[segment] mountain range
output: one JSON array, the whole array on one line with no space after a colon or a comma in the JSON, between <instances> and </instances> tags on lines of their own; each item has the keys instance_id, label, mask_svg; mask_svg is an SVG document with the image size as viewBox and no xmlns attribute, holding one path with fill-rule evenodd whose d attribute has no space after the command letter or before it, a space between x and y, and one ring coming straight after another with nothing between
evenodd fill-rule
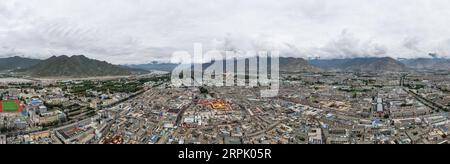
<instances>
[{"instance_id":1,"label":"mountain range","mask_svg":"<svg viewBox=\"0 0 450 164\"><path fill-rule=\"evenodd\" d=\"M104 61L100 61L88 58L82 55L76 55L69 57L65 55L60 56L54 56L49 58L45 60L40 60L36 63L31 63L24 68L14 70L17 72L34 77L85 77L108 76L120 76L131 75L137 73L142 73L147 71L140 70L111 64ZM16 61L17 62L21 63L21 61L27 61L30 59L22 58ZM1 61L5 59L0 59Z\"/></svg>"},{"instance_id":2,"label":"mountain range","mask_svg":"<svg viewBox=\"0 0 450 164\"><path fill-rule=\"evenodd\" d=\"M279 63L280 61L280 71L285 72L317 72L321 71L321 69L311 65L305 59L301 58L280 58ZM140 69L151 70L165 71L170 72L178 66L179 66L179 64L167 63L161 63L153 62L148 64L134 65L127 65L128 67ZM245 58L247 59L242 59L234 60L234 62L245 60L246 65L248 65L248 60L253 60L257 61L259 59L251 58ZM203 63L203 69L205 69L209 66L216 62L214 62L213 60L213 62ZM223 60L219 62L229 62L229 59L228 61Z\"/></svg>"},{"instance_id":3,"label":"mountain range","mask_svg":"<svg viewBox=\"0 0 450 164\"><path fill-rule=\"evenodd\" d=\"M287 58L283 58L283 57L279 59L280 71L283 72L290 72L294 73L299 72L319 72L323 71L322 68L312 65L306 60L302 58L293 58L291 57Z\"/></svg>"},{"instance_id":4,"label":"mountain range","mask_svg":"<svg viewBox=\"0 0 450 164\"><path fill-rule=\"evenodd\" d=\"M37 64L42 61L38 59L32 59L16 56L14 57L4 58L0 58L0 72L3 71L9 71L13 70L20 69L28 68Z\"/></svg>"},{"instance_id":5,"label":"mountain range","mask_svg":"<svg viewBox=\"0 0 450 164\"><path fill-rule=\"evenodd\" d=\"M364 58L342 59L316 60L306 60L302 58L284 57L279 58L280 66L280 71L283 72L299 73L300 72L310 72L333 71L343 71L366 72L393 72L404 71L408 68L402 63L392 58L387 57L383 58ZM151 63L153 64L135 65L131 67L136 68L147 69L153 70L170 71L178 65L174 64L165 64Z\"/></svg>"},{"instance_id":6,"label":"mountain range","mask_svg":"<svg viewBox=\"0 0 450 164\"><path fill-rule=\"evenodd\" d=\"M388 57L384 57L380 58L360 58L340 59L336 59L314 60L309 61L310 64L328 71L339 71L362 72L400 72L405 71L408 69L406 65L392 58Z\"/></svg>"},{"instance_id":7,"label":"mountain range","mask_svg":"<svg viewBox=\"0 0 450 164\"><path fill-rule=\"evenodd\" d=\"M407 66L411 68L420 69L439 70L450 70L450 59L440 58L419 58L415 59L404 59L398 60Z\"/></svg>"},{"instance_id":8,"label":"mountain range","mask_svg":"<svg viewBox=\"0 0 450 164\"><path fill-rule=\"evenodd\" d=\"M110 64L104 61L100 61L88 58L82 55L68 56L53 56L46 60L32 59L20 57L0 58L0 71L13 71L36 77L81 77L104 76L108 76L129 75L143 73L152 70L156 70L170 72L180 64L166 63L159 63L153 62L148 64L134 65L127 65L123 66ZM374 72L397 72L406 71L412 69L450 70L450 59L436 58L401 59L397 60L389 57L373 58L360 58L338 59L324 59L306 60L302 58L291 58L282 57L280 60L280 72L309 72L332 71ZM212 62L202 64L204 69L214 63Z\"/></svg>"}]
</instances>

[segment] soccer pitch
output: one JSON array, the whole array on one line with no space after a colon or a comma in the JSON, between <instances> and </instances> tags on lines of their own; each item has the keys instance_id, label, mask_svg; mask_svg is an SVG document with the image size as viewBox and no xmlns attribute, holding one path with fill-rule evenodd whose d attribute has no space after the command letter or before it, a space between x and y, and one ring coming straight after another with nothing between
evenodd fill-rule
<instances>
[{"instance_id":1,"label":"soccer pitch","mask_svg":"<svg viewBox=\"0 0 450 164\"><path fill-rule=\"evenodd\" d=\"M14 112L19 110L19 105L15 102L17 101L3 101L1 102L2 110L5 112Z\"/></svg>"}]
</instances>

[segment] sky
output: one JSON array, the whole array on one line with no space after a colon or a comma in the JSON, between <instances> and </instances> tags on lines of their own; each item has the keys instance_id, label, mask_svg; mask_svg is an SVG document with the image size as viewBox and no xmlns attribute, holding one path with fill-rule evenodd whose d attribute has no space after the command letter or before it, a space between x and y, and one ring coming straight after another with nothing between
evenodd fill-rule
<instances>
[{"instance_id":1,"label":"sky","mask_svg":"<svg viewBox=\"0 0 450 164\"><path fill-rule=\"evenodd\" d=\"M391 57L400 58L429 57L428 53L435 53L442 57L450 57L450 1L445 0L273 0L0 0L0 58L14 56L19 56L44 59L56 55L80 55L117 64L140 64L155 61L167 61L175 51L193 51L194 43L202 43L204 50L223 50L250 51L275 50L280 51L282 56L309 58Z\"/></svg>"}]
</instances>

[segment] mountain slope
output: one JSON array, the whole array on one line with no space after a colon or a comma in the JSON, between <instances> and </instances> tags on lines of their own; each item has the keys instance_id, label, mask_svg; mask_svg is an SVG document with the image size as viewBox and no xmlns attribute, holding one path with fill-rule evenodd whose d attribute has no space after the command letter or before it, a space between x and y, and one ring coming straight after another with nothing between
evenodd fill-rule
<instances>
[{"instance_id":1,"label":"mountain slope","mask_svg":"<svg viewBox=\"0 0 450 164\"><path fill-rule=\"evenodd\" d=\"M280 71L283 72L316 72L320 71L320 69L311 65L305 60L301 58L283 58L283 57L279 59L280 65ZM153 70L166 71L170 72L171 71L178 66L180 66L178 64L168 63L149 63L151 64L132 65L128 65L128 67L141 69L148 70ZM240 61L245 60L246 65L248 66L248 60L252 60L254 61L259 59L255 58L247 58L245 59L237 59ZM202 65L203 69L205 69L211 65L216 62L209 62L207 63L203 63ZM223 61L219 61L222 62L230 62L229 60L225 60Z\"/></svg>"},{"instance_id":2,"label":"mountain slope","mask_svg":"<svg viewBox=\"0 0 450 164\"><path fill-rule=\"evenodd\" d=\"M110 64L106 62L90 59L84 56L75 56L69 57L64 55L58 57L54 56L48 59L43 61L38 64L31 67L22 71L28 73L32 76L39 77L83 77L106 76L111 76L128 75L133 74L131 70L126 68Z\"/></svg>"},{"instance_id":3,"label":"mountain slope","mask_svg":"<svg viewBox=\"0 0 450 164\"><path fill-rule=\"evenodd\" d=\"M401 60L401 62L411 68L418 69L422 69L441 70L450 70L450 61L449 59L437 58L419 58L415 59L407 59Z\"/></svg>"},{"instance_id":4,"label":"mountain slope","mask_svg":"<svg viewBox=\"0 0 450 164\"><path fill-rule=\"evenodd\" d=\"M280 71L283 72L320 72L321 70L321 69L310 64L305 59L301 58L283 58L283 57L279 59L280 67Z\"/></svg>"},{"instance_id":5,"label":"mountain slope","mask_svg":"<svg viewBox=\"0 0 450 164\"><path fill-rule=\"evenodd\" d=\"M313 65L320 68L327 70L338 71L343 71L366 72L399 72L407 70L407 67L402 63L392 58L388 57L384 57L382 58L364 58L342 59L338 59L316 60L312 60L308 62Z\"/></svg>"},{"instance_id":6,"label":"mountain slope","mask_svg":"<svg viewBox=\"0 0 450 164\"><path fill-rule=\"evenodd\" d=\"M16 57L4 58L0 58L0 71L13 70L25 68L28 68L37 64L42 61L38 59L21 58L23 57L14 56Z\"/></svg>"}]
</instances>

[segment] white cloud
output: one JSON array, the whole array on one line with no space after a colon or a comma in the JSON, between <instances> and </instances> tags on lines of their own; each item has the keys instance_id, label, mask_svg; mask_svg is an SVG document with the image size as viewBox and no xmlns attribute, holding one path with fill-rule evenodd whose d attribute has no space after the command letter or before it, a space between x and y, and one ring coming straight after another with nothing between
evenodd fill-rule
<instances>
[{"instance_id":1,"label":"white cloud","mask_svg":"<svg viewBox=\"0 0 450 164\"><path fill-rule=\"evenodd\" d=\"M436 52L443 56L450 57L449 47L450 31L450 1L446 0L287 0L280 1L272 0L159 0L1 0L0 4L0 53L0 57L15 55L43 58L53 55L71 54L84 54L90 57L119 64L126 63L142 63L169 58L172 52L179 50L193 50L193 43L200 42L207 48L238 49L279 49L284 55L306 57L320 56L325 57L381 56L404 57L427 56L428 52Z\"/></svg>"}]
</instances>

